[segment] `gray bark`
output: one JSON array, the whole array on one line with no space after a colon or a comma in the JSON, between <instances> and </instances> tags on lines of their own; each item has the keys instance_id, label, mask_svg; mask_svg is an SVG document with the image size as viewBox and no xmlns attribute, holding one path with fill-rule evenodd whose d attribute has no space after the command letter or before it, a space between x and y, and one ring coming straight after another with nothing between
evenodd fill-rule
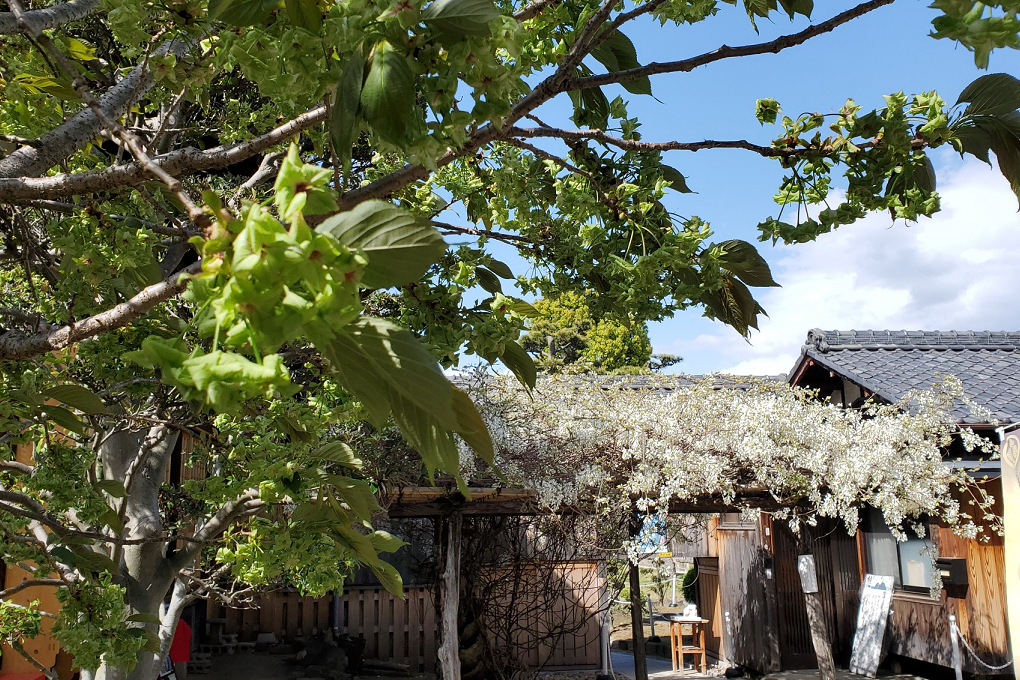
<instances>
[{"instance_id":1,"label":"gray bark","mask_svg":"<svg viewBox=\"0 0 1020 680\"><path fill-rule=\"evenodd\" d=\"M99 0L72 0L67 3L25 12L23 16L24 20L37 31L49 30L67 24L85 17L95 12L99 6ZM21 32L18 23L13 13L4 12L0 14L0 34L12 34Z\"/></svg>"},{"instance_id":2,"label":"gray bark","mask_svg":"<svg viewBox=\"0 0 1020 680\"><path fill-rule=\"evenodd\" d=\"M92 110L86 107L61 125L40 137L38 145L21 147L0 161L0 177L6 178L39 176L94 140L103 128L103 124ZM154 78L147 65L139 65L100 98L100 106L112 118L120 118L150 90L154 83ZM181 41L172 41L161 46L156 53L161 54L173 53L180 57L187 52L187 45Z\"/></svg>"},{"instance_id":3,"label":"gray bark","mask_svg":"<svg viewBox=\"0 0 1020 680\"><path fill-rule=\"evenodd\" d=\"M128 539L152 538L163 535L163 527L159 510L159 490L164 480L179 433L165 425L154 425L148 428L117 432L107 438L99 449L104 477L124 482L127 493L120 506L125 525L124 535ZM176 575L165 555L166 544L160 541L123 546L119 551L122 582L126 589L126 599L131 613L145 613L159 615L162 603ZM151 680L156 654L142 649L135 669L128 674L124 669L102 666L96 672L96 680ZM152 633L158 633L159 623L144 624Z\"/></svg>"}]
</instances>

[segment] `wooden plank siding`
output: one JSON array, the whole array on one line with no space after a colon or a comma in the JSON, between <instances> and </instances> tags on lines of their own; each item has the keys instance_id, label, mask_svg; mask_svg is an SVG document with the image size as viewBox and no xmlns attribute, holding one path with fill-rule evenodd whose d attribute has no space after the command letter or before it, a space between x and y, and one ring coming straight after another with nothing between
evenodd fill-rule
<instances>
[{"instance_id":1,"label":"wooden plank siding","mask_svg":"<svg viewBox=\"0 0 1020 680\"><path fill-rule=\"evenodd\" d=\"M781 669L780 650L776 633L774 591L765 573L765 552L758 527L728 528L721 524L716 531L720 582L720 606L724 616L729 611L731 624L731 661L761 673L775 672Z\"/></svg>"},{"instance_id":2,"label":"wooden plank siding","mask_svg":"<svg viewBox=\"0 0 1020 680\"><path fill-rule=\"evenodd\" d=\"M537 566L523 577L562 582L561 596L553 600L548 607L524 603L526 624L513 620L512 633L518 659L531 668L598 668L601 663L601 613L605 584L604 570L596 563L581 562ZM338 626L340 633L365 640L364 657L403 663L420 672L435 671L439 641L438 616L432 590L424 587L406 587L404 600L377 586L349 587L341 596ZM222 633L237 634L239 641L254 641L260 633L272 633L282 640L305 637L330 628L331 598L303 597L294 591L274 591L259 596L253 609L231 609L212 602L208 603L207 618L223 622ZM560 631L551 641L543 638L545 631ZM537 592L548 593L543 589L533 589Z\"/></svg>"},{"instance_id":3,"label":"wooden plank siding","mask_svg":"<svg viewBox=\"0 0 1020 680\"><path fill-rule=\"evenodd\" d=\"M722 659L724 655L723 640L725 622L721 605L719 569L719 561L717 557L699 557L695 559L697 572L697 603L699 612L703 618L709 621L705 628L706 638L706 651L717 658Z\"/></svg>"}]
</instances>

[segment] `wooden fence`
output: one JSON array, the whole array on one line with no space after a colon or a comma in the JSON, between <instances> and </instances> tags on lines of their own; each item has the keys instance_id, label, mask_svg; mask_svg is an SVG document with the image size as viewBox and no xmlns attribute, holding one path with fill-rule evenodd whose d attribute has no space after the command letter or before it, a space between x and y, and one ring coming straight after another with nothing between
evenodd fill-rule
<instances>
[{"instance_id":1,"label":"wooden fence","mask_svg":"<svg viewBox=\"0 0 1020 680\"><path fill-rule=\"evenodd\" d=\"M554 579L562 585L562 593L543 606L525 602L521 619L509 629L521 662L533 667L596 667L601 663L600 616L605 579L597 563L569 563L536 567L530 574L531 578ZM340 598L337 623L340 633L365 639L364 657L403 663L420 672L432 672L435 668L439 637L439 624L432 590L424 587L405 588L405 599L400 599L378 586L349 587ZM333 624L331 617L332 598L301 597L297 592L276 591L260 596L254 609L231 609L209 602L205 620L209 636L215 641L220 633L237 634L240 641L252 641L261 633L274 633L278 639L287 640L329 630ZM560 629L561 634L545 640L542 633ZM548 597L548 590L535 589L544 595Z\"/></svg>"}]
</instances>

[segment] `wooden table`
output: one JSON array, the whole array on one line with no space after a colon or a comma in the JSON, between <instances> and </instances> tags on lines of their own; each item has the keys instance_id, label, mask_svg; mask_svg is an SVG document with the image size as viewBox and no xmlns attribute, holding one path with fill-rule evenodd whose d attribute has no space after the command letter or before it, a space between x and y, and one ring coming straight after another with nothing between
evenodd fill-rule
<instances>
[{"instance_id":1,"label":"wooden table","mask_svg":"<svg viewBox=\"0 0 1020 680\"><path fill-rule=\"evenodd\" d=\"M670 620L670 639L673 671L682 671L684 667L684 656L691 655L695 657L695 668L697 668L700 659L700 671L704 674L706 670L705 626L710 622L706 619L674 616ZM690 626L690 633L686 634L682 631L685 626ZM688 642L684 640L690 638Z\"/></svg>"}]
</instances>

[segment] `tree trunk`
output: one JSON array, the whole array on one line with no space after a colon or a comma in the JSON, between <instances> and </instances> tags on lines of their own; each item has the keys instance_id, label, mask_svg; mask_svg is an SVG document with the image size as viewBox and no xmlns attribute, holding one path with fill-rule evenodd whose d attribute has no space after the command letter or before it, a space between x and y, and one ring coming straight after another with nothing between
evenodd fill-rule
<instances>
[{"instance_id":1,"label":"tree trunk","mask_svg":"<svg viewBox=\"0 0 1020 680\"><path fill-rule=\"evenodd\" d=\"M642 607L640 585L640 573L638 563L630 565L629 576L629 582L631 609L632 639L635 674L635 680L648 680L645 644L643 632ZM642 527L642 521L635 510L631 519L630 533L632 538L638 538Z\"/></svg>"},{"instance_id":2,"label":"tree trunk","mask_svg":"<svg viewBox=\"0 0 1020 680\"><path fill-rule=\"evenodd\" d=\"M635 680L648 680L645 642L643 632L643 624L639 568L638 564L632 564L630 568L629 579L631 610L632 638L635 675Z\"/></svg>"},{"instance_id":3,"label":"tree trunk","mask_svg":"<svg viewBox=\"0 0 1020 680\"><path fill-rule=\"evenodd\" d=\"M447 521L444 544L445 564L441 579L441 588L442 606L441 610L442 626L442 643L438 651L438 656L443 680L461 680L461 667L459 655L458 616L459 611L461 539L462 516L454 512Z\"/></svg>"},{"instance_id":4,"label":"tree trunk","mask_svg":"<svg viewBox=\"0 0 1020 680\"><path fill-rule=\"evenodd\" d=\"M179 433L164 425L155 425L150 428L113 433L100 448L103 477L124 482L126 493L125 499L113 499L113 508L123 510L124 536L128 539L143 539L162 535L163 527L159 509L159 490L164 480ZM120 565L121 584L126 588L126 599L130 614L144 613L159 617L164 600L177 576L165 555L166 543L156 542L118 547L113 554L114 561ZM96 680L152 680L161 656L149 651L140 650L137 664L131 671L102 665L95 674ZM160 624L146 622L145 627L153 634L160 633Z\"/></svg>"}]
</instances>

